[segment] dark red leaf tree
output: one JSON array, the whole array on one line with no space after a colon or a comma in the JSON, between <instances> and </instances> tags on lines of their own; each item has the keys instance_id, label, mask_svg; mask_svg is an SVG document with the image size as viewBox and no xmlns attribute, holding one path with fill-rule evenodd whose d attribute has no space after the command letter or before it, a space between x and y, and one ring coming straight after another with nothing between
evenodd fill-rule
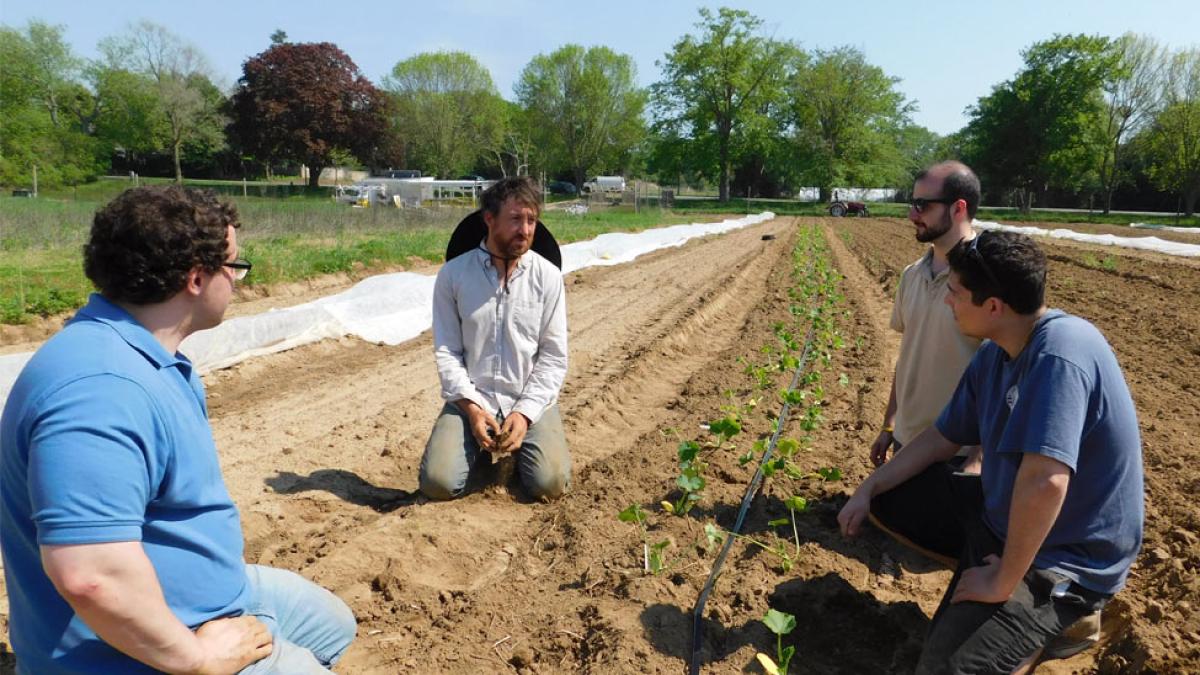
<instances>
[{"instance_id":1,"label":"dark red leaf tree","mask_svg":"<svg viewBox=\"0 0 1200 675\"><path fill-rule=\"evenodd\" d=\"M227 130L231 143L243 153L263 162L294 161L308 165L310 186L317 186L321 170L331 164L331 152L348 151L364 163L375 167L399 162L395 150L400 144L395 141L387 116L387 97L361 74L350 57L332 43L280 43L249 59L243 64L243 74L230 101L231 122Z\"/></svg>"}]
</instances>

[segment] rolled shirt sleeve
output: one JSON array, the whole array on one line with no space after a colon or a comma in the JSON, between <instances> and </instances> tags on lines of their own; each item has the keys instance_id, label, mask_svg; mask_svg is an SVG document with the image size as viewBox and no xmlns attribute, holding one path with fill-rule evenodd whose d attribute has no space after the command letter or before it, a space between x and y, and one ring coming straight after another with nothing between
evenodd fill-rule
<instances>
[{"instance_id":1,"label":"rolled shirt sleeve","mask_svg":"<svg viewBox=\"0 0 1200 675\"><path fill-rule=\"evenodd\" d=\"M432 313L436 365L441 386L443 399L451 402L463 399L470 400L486 410L489 406L471 380L466 364L462 322L460 318L456 290L457 278L444 266L435 279Z\"/></svg>"},{"instance_id":2,"label":"rolled shirt sleeve","mask_svg":"<svg viewBox=\"0 0 1200 675\"><path fill-rule=\"evenodd\" d=\"M542 323L538 344L538 351L534 358L533 370L514 408L514 412L519 412L529 419L531 423L537 423L547 408L553 403L565 381L568 359L566 307L564 284L560 275L550 275L544 299Z\"/></svg>"}]
</instances>

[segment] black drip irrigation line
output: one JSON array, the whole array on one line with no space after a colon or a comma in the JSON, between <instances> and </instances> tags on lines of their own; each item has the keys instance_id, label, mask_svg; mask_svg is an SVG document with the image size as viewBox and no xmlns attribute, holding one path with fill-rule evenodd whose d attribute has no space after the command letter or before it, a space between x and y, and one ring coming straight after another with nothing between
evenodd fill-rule
<instances>
[{"instance_id":1,"label":"black drip irrigation line","mask_svg":"<svg viewBox=\"0 0 1200 675\"><path fill-rule=\"evenodd\" d=\"M739 534L749 507L763 480L763 468L773 453L786 421L790 406L787 395L776 423L776 428L744 496L733 527L725 537L725 541L693 610L692 646L689 670L690 675L698 675L700 671L700 653L703 640L703 612L709 595L719 575L721 568L737 534ZM805 341L805 345L787 392L791 393L795 388L807 361L811 345L814 327L810 324Z\"/></svg>"}]
</instances>

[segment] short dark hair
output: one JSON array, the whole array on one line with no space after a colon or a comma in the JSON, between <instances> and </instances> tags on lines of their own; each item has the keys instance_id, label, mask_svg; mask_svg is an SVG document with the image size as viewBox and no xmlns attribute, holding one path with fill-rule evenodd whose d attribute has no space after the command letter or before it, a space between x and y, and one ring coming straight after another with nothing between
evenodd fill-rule
<instances>
[{"instance_id":1,"label":"short dark hair","mask_svg":"<svg viewBox=\"0 0 1200 675\"><path fill-rule=\"evenodd\" d=\"M977 235L974 246L971 240L959 241L948 253L949 267L958 275L960 283L971 293L973 303L978 306L990 297L998 297L1019 314L1027 315L1035 312L1044 305L1047 266L1045 255L1031 237L1019 233L1000 231L989 231Z\"/></svg>"},{"instance_id":2,"label":"short dark hair","mask_svg":"<svg viewBox=\"0 0 1200 675\"><path fill-rule=\"evenodd\" d=\"M934 165L922 171L915 177L915 181L919 181L929 177L931 173L944 173L941 195L942 198L954 200L963 199L967 207L967 214L970 219L975 218L981 199L981 184L975 173L966 165L961 162L951 160Z\"/></svg>"},{"instance_id":3,"label":"short dark hair","mask_svg":"<svg viewBox=\"0 0 1200 675\"><path fill-rule=\"evenodd\" d=\"M504 202L511 198L515 198L520 202L532 208L540 215L541 209L541 191L536 181L528 176L514 176L501 179L483 192L481 196L481 210L497 215Z\"/></svg>"},{"instance_id":4,"label":"short dark hair","mask_svg":"<svg viewBox=\"0 0 1200 675\"><path fill-rule=\"evenodd\" d=\"M147 186L128 189L95 213L88 242L84 245L84 272L106 299L141 305L165 301L184 288L188 272L198 266L210 272L218 271L228 256L228 226L240 227L236 207L231 203L219 201L213 191L171 186Z\"/></svg>"}]
</instances>

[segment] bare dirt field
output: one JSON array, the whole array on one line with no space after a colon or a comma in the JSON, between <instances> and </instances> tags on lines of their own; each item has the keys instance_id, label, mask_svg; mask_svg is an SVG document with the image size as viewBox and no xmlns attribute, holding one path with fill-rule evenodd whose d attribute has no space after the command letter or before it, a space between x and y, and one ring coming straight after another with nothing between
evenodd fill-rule
<instances>
[{"instance_id":1,"label":"bare dirt field","mask_svg":"<svg viewBox=\"0 0 1200 675\"><path fill-rule=\"evenodd\" d=\"M767 524L789 513L782 500L799 493L810 501L796 522L800 550L790 571L763 549L737 542L708 601L701 649L707 673L761 672L753 653L774 651L774 637L760 621L769 606L795 615L799 626L785 640L797 648L792 673L909 672L949 574L872 532L850 542L839 537L834 517L849 492L868 472L867 447L878 431L899 341L886 323L897 274L923 251L905 221L889 219L783 219L648 255L628 265L583 270L567 276L571 365L560 401L575 464L571 492L553 504L530 502L517 487L485 486L455 502L433 503L415 497L417 465L440 402L429 334L394 348L348 339L329 341L243 363L207 377L211 415L227 483L242 512L248 560L292 569L340 594L360 619L359 637L338 668L341 673L551 673L680 673L690 657L693 606L713 564L716 550L706 544L705 523L730 527L754 466L740 466L735 457L768 431L765 420L780 404L768 397L734 450L713 454L704 497L688 517L669 516L658 503L678 496L677 437L700 438L700 424L723 416L722 408L751 389L740 358L753 363L777 322L790 321L791 252L801 227L823 232L846 295L838 319L845 344L824 367L824 421L794 461L805 471L838 466L846 476L840 481L771 479L755 501L743 530L762 541L792 541L792 530ZM1108 606L1102 647L1040 669L1039 673L1200 672L1200 551L1195 496L1200 490L1200 264L1116 249L1044 243L1051 258L1049 303L1095 321L1116 349L1138 405L1147 471L1146 544L1129 586ZM652 542L666 540L664 572L644 574L642 537L635 525L618 521L617 513L634 502L646 509ZM0 599L0 631L7 632L7 602Z\"/></svg>"}]
</instances>

